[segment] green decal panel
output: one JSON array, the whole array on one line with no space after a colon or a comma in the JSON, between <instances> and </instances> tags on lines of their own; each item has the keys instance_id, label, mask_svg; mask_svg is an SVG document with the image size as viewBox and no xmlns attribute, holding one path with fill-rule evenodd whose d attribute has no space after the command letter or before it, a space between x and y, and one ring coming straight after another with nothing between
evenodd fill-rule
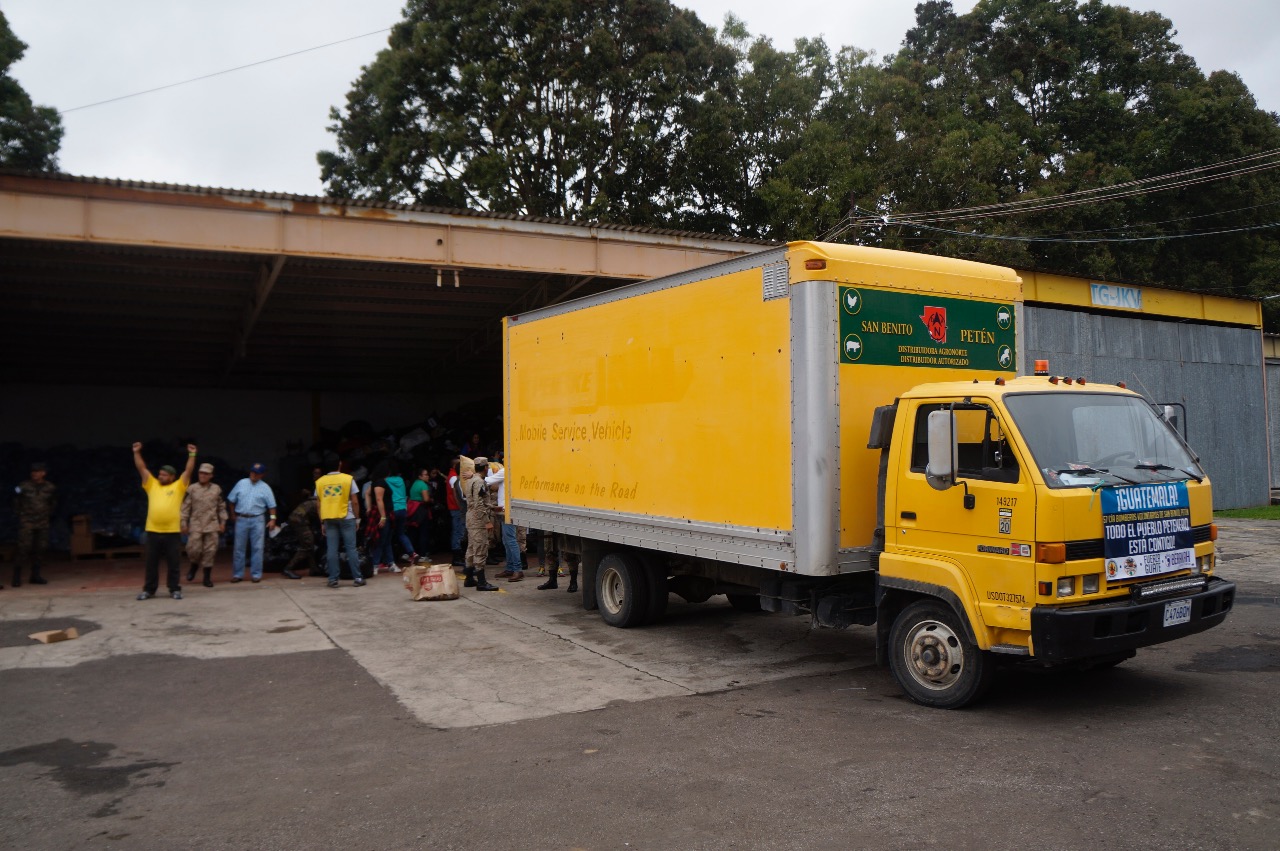
<instances>
[{"instance_id":1,"label":"green decal panel","mask_svg":"<svg viewBox=\"0 0 1280 851\"><path fill-rule=\"evenodd\" d=\"M1016 366L1014 306L1008 304L895 292L868 288L840 287L840 363L1005 371L1013 372Z\"/></svg>"}]
</instances>

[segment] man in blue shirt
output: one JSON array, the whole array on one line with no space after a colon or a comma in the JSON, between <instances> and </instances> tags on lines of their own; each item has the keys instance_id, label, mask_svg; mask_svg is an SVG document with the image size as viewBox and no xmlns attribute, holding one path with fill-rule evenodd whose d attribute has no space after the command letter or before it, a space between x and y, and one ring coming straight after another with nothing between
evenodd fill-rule
<instances>
[{"instance_id":1,"label":"man in blue shirt","mask_svg":"<svg viewBox=\"0 0 1280 851\"><path fill-rule=\"evenodd\" d=\"M277 504L271 487L264 482L265 466L261 463L253 463L248 477L237 482L227 497L234 523L233 574L230 582L241 582L244 577L246 557L245 549L247 544L251 548L250 567L251 580L256 583L262 581L264 549L266 529L276 529Z\"/></svg>"}]
</instances>

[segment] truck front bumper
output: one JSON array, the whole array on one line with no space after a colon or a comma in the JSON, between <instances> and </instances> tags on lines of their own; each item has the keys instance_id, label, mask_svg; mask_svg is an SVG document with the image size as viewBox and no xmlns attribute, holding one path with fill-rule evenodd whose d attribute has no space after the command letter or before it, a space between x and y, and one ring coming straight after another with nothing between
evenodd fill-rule
<instances>
[{"instance_id":1,"label":"truck front bumper","mask_svg":"<svg viewBox=\"0 0 1280 851\"><path fill-rule=\"evenodd\" d=\"M1148 600L1132 598L1121 602L1111 600L1094 604L1065 608L1035 607L1031 613L1032 639L1035 659L1046 662L1061 662L1109 656L1176 639L1210 629L1223 621L1233 605L1236 584L1211 576L1205 589L1189 593L1172 593ZM1165 626L1166 604L1186 600L1191 602L1190 619L1184 623Z\"/></svg>"}]
</instances>

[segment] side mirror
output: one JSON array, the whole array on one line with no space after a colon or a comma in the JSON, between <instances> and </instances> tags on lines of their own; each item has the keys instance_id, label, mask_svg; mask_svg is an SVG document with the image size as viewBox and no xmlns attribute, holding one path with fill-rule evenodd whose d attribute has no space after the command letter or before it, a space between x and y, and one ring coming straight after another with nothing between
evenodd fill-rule
<instances>
[{"instance_id":1,"label":"side mirror","mask_svg":"<svg viewBox=\"0 0 1280 851\"><path fill-rule=\"evenodd\" d=\"M932 487L938 490L947 490L955 485L956 460L958 453L954 413L948 409L930 412L928 416L928 460L926 468L926 479Z\"/></svg>"},{"instance_id":2,"label":"side mirror","mask_svg":"<svg viewBox=\"0 0 1280 851\"><path fill-rule=\"evenodd\" d=\"M1179 420L1177 410L1173 405L1164 405L1163 410L1164 418L1172 427L1176 431L1181 431L1179 424Z\"/></svg>"}]
</instances>

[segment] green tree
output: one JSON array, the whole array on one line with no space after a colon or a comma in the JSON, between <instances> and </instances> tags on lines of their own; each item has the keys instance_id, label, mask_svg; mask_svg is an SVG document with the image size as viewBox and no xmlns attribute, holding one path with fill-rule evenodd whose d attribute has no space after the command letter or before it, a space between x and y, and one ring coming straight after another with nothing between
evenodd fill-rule
<instances>
[{"instance_id":1,"label":"green tree","mask_svg":"<svg viewBox=\"0 0 1280 851\"><path fill-rule=\"evenodd\" d=\"M446 204L494 211L651 224L674 222L692 194L689 185L674 185L672 176L692 172L679 164L685 154L701 99L732 80L732 56L696 16L663 0L410 0L385 49L364 71L348 95L345 111L331 111L338 149L318 154L323 180L337 196Z\"/></svg>"},{"instance_id":2,"label":"green tree","mask_svg":"<svg viewBox=\"0 0 1280 851\"><path fill-rule=\"evenodd\" d=\"M863 204L887 216L1061 195L1170 173L1280 148L1278 117L1260 110L1239 78L1221 71L1206 77L1177 44L1168 19L1090 0L981 0L968 15L956 15L948 2L928 2L917 7L917 25L907 33L903 48L884 65L882 78L865 80L864 97L889 112L892 136L877 154L879 187ZM1090 276L1158 283L1244 295L1274 286L1265 276L1276 266L1277 231L1249 231L1207 238L1094 243L1087 240L1171 236L1185 232L1274 222L1280 187L1275 169L1225 180L1089 204L1057 206L1037 213L868 230L863 236L880 244ZM995 236L1043 235L1061 242L996 241L953 235L945 230L972 230ZM843 116L853 136L863 118L852 111Z\"/></svg>"},{"instance_id":3,"label":"green tree","mask_svg":"<svg viewBox=\"0 0 1280 851\"><path fill-rule=\"evenodd\" d=\"M27 45L13 33L4 14L0 11L0 166L32 170L57 170L57 153L64 133L57 110L47 107L37 107L19 83L10 76L9 68L24 56Z\"/></svg>"}]
</instances>

